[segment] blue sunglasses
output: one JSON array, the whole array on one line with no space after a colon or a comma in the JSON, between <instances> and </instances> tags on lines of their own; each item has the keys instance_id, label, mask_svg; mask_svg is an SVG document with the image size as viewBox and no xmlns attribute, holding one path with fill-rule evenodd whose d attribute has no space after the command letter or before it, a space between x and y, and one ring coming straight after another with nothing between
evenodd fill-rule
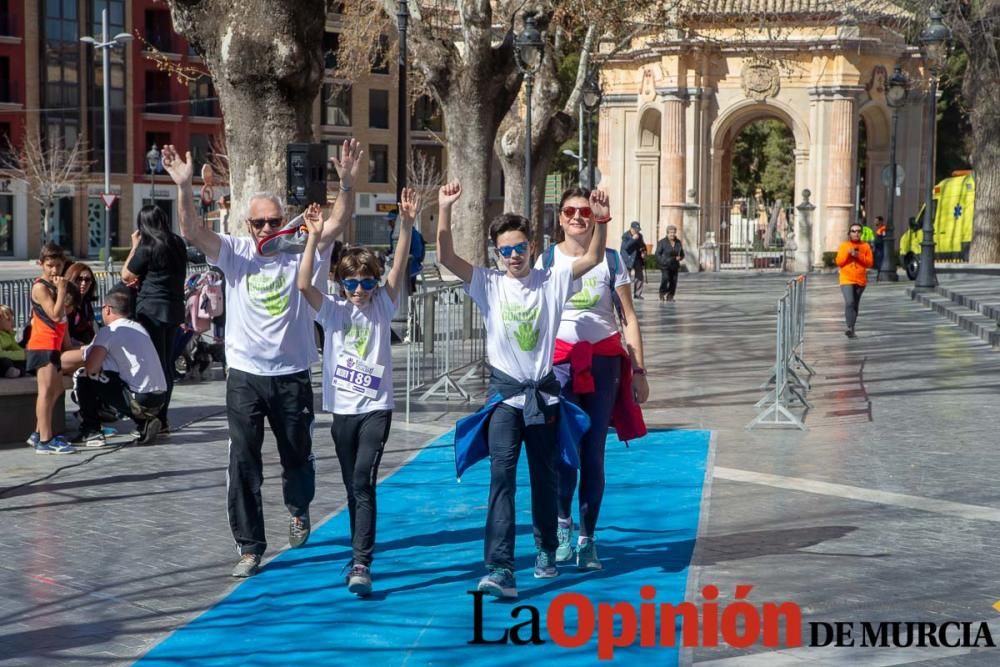
<instances>
[{"instance_id":1,"label":"blue sunglasses","mask_svg":"<svg viewBox=\"0 0 1000 667\"><path fill-rule=\"evenodd\" d=\"M366 291L371 291L378 285L378 281L373 278L366 278L364 279L345 279L341 281L341 284L345 290L349 293L355 292L359 285Z\"/></svg>"},{"instance_id":2,"label":"blue sunglasses","mask_svg":"<svg viewBox=\"0 0 1000 667\"><path fill-rule=\"evenodd\" d=\"M497 248L497 251L505 258L510 258L515 251L522 256L526 254L529 246L528 242L522 242L512 246L502 246Z\"/></svg>"}]
</instances>

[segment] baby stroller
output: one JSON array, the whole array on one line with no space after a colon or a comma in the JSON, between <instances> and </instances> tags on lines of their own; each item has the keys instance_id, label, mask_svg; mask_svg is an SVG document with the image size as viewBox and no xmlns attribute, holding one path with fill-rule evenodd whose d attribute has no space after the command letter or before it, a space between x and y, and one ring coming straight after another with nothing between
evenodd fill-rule
<instances>
[{"instance_id":1,"label":"baby stroller","mask_svg":"<svg viewBox=\"0 0 1000 667\"><path fill-rule=\"evenodd\" d=\"M181 326L176 343L174 364L175 376L179 381L195 373L199 377L215 362L220 362L225 369L224 341L222 335L224 319L224 301L223 278L221 271L214 267L204 273L194 274L188 278L185 288L186 320Z\"/></svg>"}]
</instances>

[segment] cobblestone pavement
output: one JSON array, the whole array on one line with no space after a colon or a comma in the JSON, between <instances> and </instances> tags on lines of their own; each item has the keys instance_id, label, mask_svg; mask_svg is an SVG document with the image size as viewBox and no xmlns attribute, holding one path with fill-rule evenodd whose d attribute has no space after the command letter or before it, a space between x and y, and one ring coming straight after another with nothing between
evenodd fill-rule
<instances>
[{"instance_id":1,"label":"cobblestone pavement","mask_svg":"<svg viewBox=\"0 0 1000 667\"><path fill-rule=\"evenodd\" d=\"M750 603L791 600L801 605L804 621L991 621L1000 617L990 606L1000 598L1000 583L988 556L1000 545L1000 463L993 451L1000 420L995 413L1000 353L904 296L905 283L871 285L863 296L856 340L843 336L841 297L834 276L810 276L806 358L816 369L806 431L745 430L773 359L774 305L785 279L775 275L682 275L676 303L658 303L654 288L638 303L653 390L646 414L651 427L710 428L715 436L714 468L706 496L689 600L708 583L720 588L720 608L732 600L737 584L751 584ZM222 411L222 381L178 385L172 422L187 425L161 446L121 449L99 456L37 457L25 446L0 449L0 490L34 479L66 464L82 464L0 497L0 590L0 665L125 665L233 588L228 573L235 560L225 512L226 423ZM704 648L685 654L686 662L724 665L851 664L997 665L1000 649L926 648L893 649L837 648L769 649L758 644L748 649ZM414 405L413 425L405 426L399 409L381 471L387 476L430 439L450 427L466 405L433 403ZM318 494L312 510L314 521L340 510L344 500L326 414L317 419ZM287 545L287 516L280 500L280 475L270 435L265 444L265 502L270 556Z\"/></svg>"}]
</instances>

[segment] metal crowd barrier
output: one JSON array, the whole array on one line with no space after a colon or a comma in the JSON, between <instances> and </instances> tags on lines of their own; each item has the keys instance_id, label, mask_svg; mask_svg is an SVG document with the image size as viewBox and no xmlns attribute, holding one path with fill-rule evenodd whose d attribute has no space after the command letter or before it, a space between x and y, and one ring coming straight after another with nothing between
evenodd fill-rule
<instances>
[{"instance_id":1,"label":"metal crowd barrier","mask_svg":"<svg viewBox=\"0 0 1000 667\"><path fill-rule=\"evenodd\" d=\"M31 316L31 300L30 296L34 278L0 281L0 304L6 304L14 310L15 319L14 328L19 330L29 324ZM96 294L99 304L106 294L121 280L120 274L101 271L95 271ZM209 268L208 265L196 265L188 264L188 276L205 271Z\"/></svg>"},{"instance_id":2,"label":"metal crowd barrier","mask_svg":"<svg viewBox=\"0 0 1000 667\"><path fill-rule=\"evenodd\" d=\"M434 396L448 400L454 397L467 402L471 399L470 393L462 386L475 379L481 383L486 373L485 327L480 311L465 293L461 281L418 292L410 296L405 339L406 351L406 422L410 421L411 400L423 402Z\"/></svg>"},{"instance_id":3,"label":"metal crowd barrier","mask_svg":"<svg viewBox=\"0 0 1000 667\"><path fill-rule=\"evenodd\" d=\"M792 412L792 408L811 408L805 397L810 388L809 380L816 373L804 360L804 348L807 284L805 275L800 275L788 283L784 295L778 299L777 307L775 364L771 368L769 379L760 386L768 391L755 405L759 411L756 417L746 426L749 430L761 425L783 427L794 426L802 430L806 429L803 420Z\"/></svg>"}]
</instances>

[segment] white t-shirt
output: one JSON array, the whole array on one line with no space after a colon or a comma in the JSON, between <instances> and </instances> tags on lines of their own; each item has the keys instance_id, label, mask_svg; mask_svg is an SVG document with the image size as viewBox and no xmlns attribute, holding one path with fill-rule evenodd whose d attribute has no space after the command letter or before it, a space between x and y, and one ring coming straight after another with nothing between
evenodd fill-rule
<instances>
[{"instance_id":1,"label":"white t-shirt","mask_svg":"<svg viewBox=\"0 0 1000 667\"><path fill-rule=\"evenodd\" d=\"M315 313L296 286L297 273L301 255L282 254L266 257L259 254L253 240L220 234L221 245L218 258L208 258L208 262L224 271L226 283L226 311L225 346L227 364L234 369L260 376L278 376L307 370L318 359L313 322ZM317 254L314 267L313 284L324 293L328 273L329 253L324 258Z\"/></svg>"},{"instance_id":2,"label":"white t-shirt","mask_svg":"<svg viewBox=\"0 0 1000 667\"><path fill-rule=\"evenodd\" d=\"M340 296L326 295L315 320L324 328L325 338L323 369L323 410L337 414L363 414L378 410L391 410L394 406L390 325L396 306L384 287L379 287L366 306L362 309Z\"/></svg>"},{"instance_id":3,"label":"white t-shirt","mask_svg":"<svg viewBox=\"0 0 1000 667\"><path fill-rule=\"evenodd\" d=\"M523 279L512 278L499 271L478 267L474 268L471 282L464 289L481 310L487 334L487 355L491 366L520 381L538 381L551 371L556 332L567 300L579 289L580 283L573 280L572 270L568 265L547 270L534 269ZM523 407L525 399L523 394L504 401L515 407ZM548 404L558 403L558 397L542 393Z\"/></svg>"},{"instance_id":4,"label":"white t-shirt","mask_svg":"<svg viewBox=\"0 0 1000 667\"><path fill-rule=\"evenodd\" d=\"M563 312L557 335L557 338L572 344L582 340L594 343L618 333L609 281L610 266L606 258L580 279L581 289L569 299ZM615 288L631 283L627 268L618 251L612 250L617 257L617 270L614 280ZM553 249L552 267L571 267L577 258L567 255L556 245ZM543 268L544 257L539 257L536 263L536 268Z\"/></svg>"},{"instance_id":5,"label":"white t-shirt","mask_svg":"<svg viewBox=\"0 0 1000 667\"><path fill-rule=\"evenodd\" d=\"M123 382L135 393L166 392L167 385L160 359L146 330L137 322L127 319L119 319L106 326L99 329L87 352L94 347L101 347L108 351L101 369L118 373Z\"/></svg>"}]
</instances>

